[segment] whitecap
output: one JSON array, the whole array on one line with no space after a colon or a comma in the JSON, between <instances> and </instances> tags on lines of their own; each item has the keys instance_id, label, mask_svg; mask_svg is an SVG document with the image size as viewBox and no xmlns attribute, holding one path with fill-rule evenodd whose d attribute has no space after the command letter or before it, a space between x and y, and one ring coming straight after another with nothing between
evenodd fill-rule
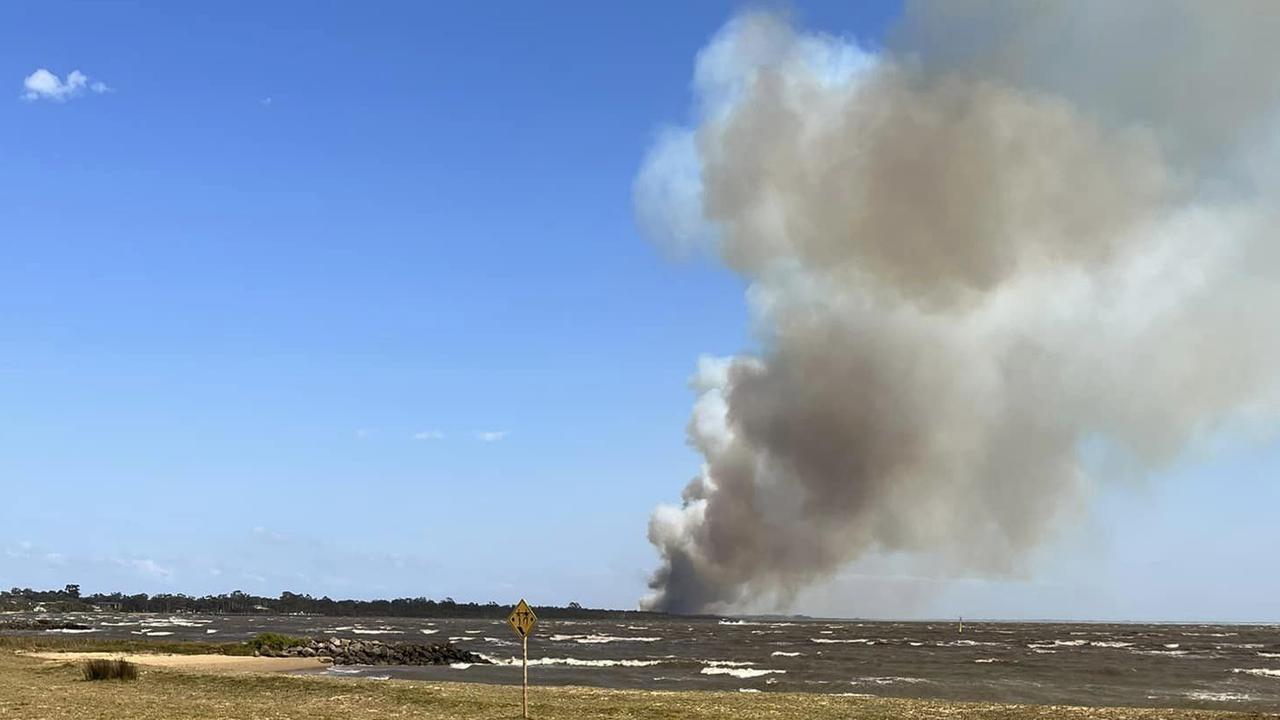
<instances>
[{"instance_id":1,"label":"whitecap","mask_svg":"<svg viewBox=\"0 0 1280 720\"><path fill-rule=\"evenodd\" d=\"M1280 679L1280 669L1259 668L1249 669L1243 669L1237 668L1232 670L1233 673L1241 673L1260 677L1264 677Z\"/></svg>"},{"instance_id":2,"label":"whitecap","mask_svg":"<svg viewBox=\"0 0 1280 720\"><path fill-rule=\"evenodd\" d=\"M856 679L850 682L855 685L868 683L882 685L901 683L916 684L930 682L922 678L887 676L885 677L862 677Z\"/></svg>"},{"instance_id":3,"label":"whitecap","mask_svg":"<svg viewBox=\"0 0 1280 720\"><path fill-rule=\"evenodd\" d=\"M757 693L762 692L758 689L752 688L739 688L737 692L744 693Z\"/></svg>"},{"instance_id":4,"label":"whitecap","mask_svg":"<svg viewBox=\"0 0 1280 720\"><path fill-rule=\"evenodd\" d=\"M975 663L985 664L986 663L991 663L1002 662L1002 660L998 658L979 658L974 660Z\"/></svg>"},{"instance_id":5,"label":"whitecap","mask_svg":"<svg viewBox=\"0 0 1280 720\"><path fill-rule=\"evenodd\" d=\"M427 635L435 634L439 632L437 629L420 629L420 633Z\"/></svg>"},{"instance_id":6,"label":"whitecap","mask_svg":"<svg viewBox=\"0 0 1280 720\"><path fill-rule=\"evenodd\" d=\"M1244 693L1226 692L1196 691L1186 693L1186 697L1197 700L1221 702L1246 701L1253 699L1250 695Z\"/></svg>"},{"instance_id":7,"label":"whitecap","mask_svg":"<svg viewBox=\"0 0 1280 720\"><path fill-rule=\"evenodd\" d=\"M352 632L356 634L369 635L399 634L399 631L393 630L384 630L362 629L353 629Z\"/></svg>"},{"instance_id":8,"label":"whitecap","mask_svg":"<svg viewBox=\"0 0 1280 720\"><path fill-rule=\"evenodd\" d=\"M745 679L764 676L772 674L785 674L785 670L751 668L710 666L701 668L700 673L707 675L729 675L741 679Z\"/></svg>"},{"instance_id":9,"label":"whitecap","mask_svg":"<svg viewBox=\"0 0 1280 720\"><path fill-rule=\"evenodd\" d=\"M617 642L642 642L647 643L661 641L662 637L628 637L601 635L578 635L556 634L549 637L552 642L561 642L570 641L582 644L601 644Z\"/></svg>"},{"instance_id":10,"label":"whitecap","mask_svg":"<svg viewBox=\"0 0 1280 720\"><path fill-rule=\"evenodd\" d=\"M199 627L211 623L211 620L189 620L175 617L171 617L166 619L150 619L142 621L141 625L145 626L164 627L170 626L189 627Z\"/></svg>"},{"instance_id":11,"label":"whitecap","mask_svg":"<svg viewBox=\"0 0 1280 720\"><path fill-rule=\"evenodd\" d=\"M1049 642L1032 643L1028 643L1027 647L1033 649L1040 649L1060 647L1076 647L1084 645L1089 641L1081 640L1054 640Z\"/></svg>"},{"instance_id":12,"label":"whitecap","mask_svg":"<svg viewBox=\"0 0 1280 720\"><path fill-rule=\"evenodd\" d=\"M93 633L100 631L97 629L85 629L63 628L56 629L49 629L44 632L56 633L75 634Z\"/></svg>"},{"instance_id":13,"label":"whitecap","mask_svg":"<svg viewBox=\"0 0 1280 720\"><path fill-rule=\"evenodd\" d=\"M545 666L555 666L559 665L575 667L647 667L657 665L666 661L659 659L640 660L636 659L602 659L596 660L572 658L573 657L558 658L543 657L528 660L528 665ZM478 655L493 664L498 665L521 665L521 659L514 657L507 659L497 658L478 653Z\"/></svg>"},{"instance_id":14,"label":"whitecap","mask_svg":"<svg viewBox=\"0 0 1280 720\"><path fill-rule=\"evenodd\" d=\"M771 653L771 656L794 657L803 655L803 653L797 652L775 651Z\"/></svg>"},{"instance_id":15,"label":"whitecap","mask_svg":"<svg viewBox=\"0 0 1280 720\"><path fill-rule=\"evenodd\" d=\"M207 634L215 634L219 632L217 629L206 629L205 632Z\"/></svg>"},{"instance_id":16,"label":"whitecap","mask_svg":"<svg viewBox=\"0 0 1280 720\"><path fill-rule=\"evenodd\" d=\"M872 640L863 638L851 639L814 638L809 638L811 642L822 644L863 644L872 645L876 643Z\"/></svg>"}]
</instances>

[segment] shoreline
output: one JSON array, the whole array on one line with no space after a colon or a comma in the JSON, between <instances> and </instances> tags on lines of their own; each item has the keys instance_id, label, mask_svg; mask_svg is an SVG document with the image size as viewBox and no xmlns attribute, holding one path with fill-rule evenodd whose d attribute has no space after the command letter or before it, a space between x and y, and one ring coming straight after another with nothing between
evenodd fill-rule
<instances>
[{"instance_id":1,"label":"shoreline","mask_svg":"<svg viewBox=\"0 0 1280 720\"><path fill-rule=\"evenodd\" d=\"M95 651L0 651L0 717L38 718L77 717L104 699L117 703L113 715L134 718L186 717L199 719L252 714L267 701L275 718L368 718L394 716L399 712L427 718L501 718L518 716L519 685L470 682L336 677L313 672L329 666L315 658L275 658L208 654L118 653ZM761 716L799 720L887 720L891 718L962 718L1012 720L1028 718L1083 718L1113 720L1278 720L1280 714L1243 711L1065 705L1040 705L892 698L850 694L796 693L746 693L715 690L627 690L570 685L536 686L530 687L532 718L618 717L723 720ZM77 678L80 660L122 657L143 667L142 677L134 683L86 682ZM9 683L19 678L45 680L49 685L38 713L22 713L23 701L14 695ZM203 714L207 705L218 708L217 713Z\"/></svg>"}]
</instances>

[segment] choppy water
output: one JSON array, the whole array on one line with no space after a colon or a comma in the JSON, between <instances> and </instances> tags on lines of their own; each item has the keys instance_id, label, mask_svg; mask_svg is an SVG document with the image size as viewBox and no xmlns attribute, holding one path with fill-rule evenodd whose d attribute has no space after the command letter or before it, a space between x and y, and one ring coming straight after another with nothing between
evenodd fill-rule
<instances>
[{"instance_id":1,"label":"choppy water","mask_svg":"<svg viewBox=\"0 0 1280 720\"><path fill-rule=\"evenodd\" d=\"M676 690L796 691L902 697L1033 703L1280 710L1280 626L1011 623L967 624L962 635L948 623L726 621L665 619L628 623L608 621L540 621L529 643L531 683L547 685L565 684ZM501 664L445 667L349 666L323 671L334 675L506 683L519 682L519 642L502 621L255 616L143 615L93 614L61 616L93 626L86 636L110 638L235 641L266 631L321 637L332 636L418 642L454 641Z\"/></svg>"}]
</instances>

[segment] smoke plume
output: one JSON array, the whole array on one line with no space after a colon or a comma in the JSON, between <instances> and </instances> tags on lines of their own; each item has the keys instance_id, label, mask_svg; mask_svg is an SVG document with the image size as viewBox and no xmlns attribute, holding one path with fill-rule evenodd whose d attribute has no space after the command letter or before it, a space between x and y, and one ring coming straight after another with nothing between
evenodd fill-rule
<instances>
[{"instance_id":1,"label":"smoke plume","mask_svg":"<svg viewBox=\"0 0 1280 720\"><path fill-rule=\"evenodd\" d=\"M732 19L696 60L694 123L660 132L635 180L637 221L657 242L714 255L745 278L760 350L756 355L701 359L693 384L698 396L687 433L705 463L684 490L682 505L657 508L648 532L662 560L644 607L679 612L729 610L750 594L785 605L797 591L869 553L921 553L966 572L999 575L1015 571L1027 552L1080 509L1098 482L1089 453L1110 453L1148 471L1169 462L1195 440L1243 422L1268 428L1277 418L1280 371L1280 249L1276 245L1280 6L1270 2L1072 2L911 4L884 49L870 50L849 39L799 31L777 15L749 14Z\"/></svg>"}]
</instances>

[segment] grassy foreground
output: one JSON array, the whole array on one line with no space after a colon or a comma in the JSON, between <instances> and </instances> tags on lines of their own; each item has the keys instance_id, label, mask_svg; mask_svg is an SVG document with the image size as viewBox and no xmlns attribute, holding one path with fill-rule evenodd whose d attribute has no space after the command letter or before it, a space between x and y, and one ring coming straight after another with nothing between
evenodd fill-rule
<instances>
[{"instance_id":1,"label":"grassy foreground","mask_svg":"<svg viewBox=\"0 0 1280 720\"><path fill-rule=\"evenodd\" d=\"M145 668L136 682L91 682L83 680L76 662L51 663L15 654L12 649L0 649L0 718L30 720L74 718L112 720L260 718L266 720L334 720L412 718L416 720L519 718L519 688L473 684L362 680L258 674L203 674ZM1269 716L1198 711L1099 709L849 698L819 695L620 691L585 688L532 688L530 716L539 720L595 718L641 718L693 720L772 718L782 720L868 720L954 718L1017 720L1028 718L1084 718L1125 719L1260 718Z\"/></svg>"}]
</instances>

